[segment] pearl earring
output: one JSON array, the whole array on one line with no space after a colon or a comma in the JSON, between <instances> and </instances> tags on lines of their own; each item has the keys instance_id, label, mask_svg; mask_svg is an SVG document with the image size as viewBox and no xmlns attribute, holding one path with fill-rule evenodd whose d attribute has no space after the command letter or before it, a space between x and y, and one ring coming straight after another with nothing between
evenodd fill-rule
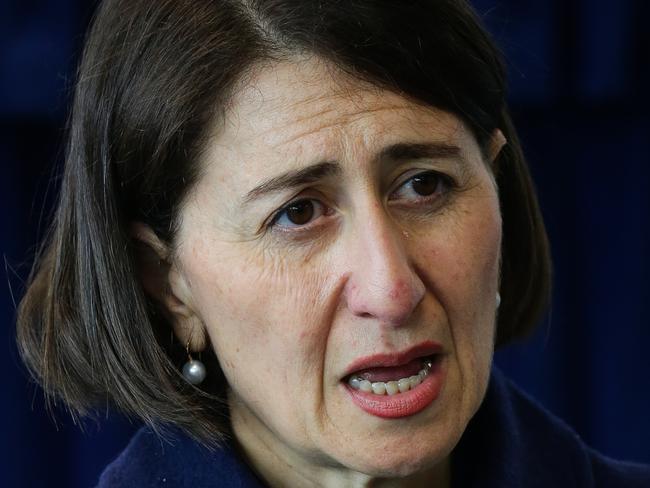
<instances>
[{"instance_id":1,"label":"pearl earring","mask_svg":"<svg viewBox=\"0 0 650 488\"><path fill-rule=\"evenodd\" d=\"M501 303L501 297L499 292L497 292L496 295L496 308L500 308L499 307Z\"/></svg>"},{"instance_id":2,"label":"pearl earring","mask_svg":"<svg viewBox=\"0 0 650 488\"><path fill-rule=\"evenodd\" d=\"M186 350L188 357L188 361L184 364L182 372L184 377L190 384L194 385L198 385L203 382L206 376L206 369L204 364L199 360L192 359L192 358L189 352L189 339L186 345Z\"/></svg>"}]
</instances>

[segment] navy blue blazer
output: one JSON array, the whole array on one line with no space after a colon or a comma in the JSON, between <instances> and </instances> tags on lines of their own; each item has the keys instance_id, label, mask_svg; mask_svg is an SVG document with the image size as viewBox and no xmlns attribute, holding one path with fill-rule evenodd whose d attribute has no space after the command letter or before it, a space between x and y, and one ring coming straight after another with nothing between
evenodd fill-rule
<instances>
[{"instance_id":1,"label":"navy blue blazer","mask_svg":"<svg viewBox=\"0 0 650 488\"><path fill-rule=\"evenodd\" d=\"M512 487L539 488L579 487L584 488L650 488L650 466L615 461L607 458L585 445L575 432L515 386L497 368L493 368L486 396L478 412L470 422L461 440L452 454L452 488L508 488ZM189 488L220 487L226 488L267 486L254 473L231 445L212 453L179 431L173 431L173 443L163 442L147 428L141 428L124 451L105 470L99 480L99 488L185 487Z\"/></svg>"}]
</instances>

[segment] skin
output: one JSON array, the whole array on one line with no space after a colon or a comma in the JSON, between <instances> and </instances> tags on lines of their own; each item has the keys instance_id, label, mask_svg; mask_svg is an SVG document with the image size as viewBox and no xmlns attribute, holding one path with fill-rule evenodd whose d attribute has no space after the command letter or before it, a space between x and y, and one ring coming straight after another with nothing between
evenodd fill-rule
<instances>
[{"instance_id":1,"label":"skin","mask_svg":"<svg viewBox=\"0 0 650 488\"><path fill-rule=\"evenodd\" d=\"M146 227L136 224L133 232L170 263L167 286L159 288L179 339L196 351L213 346L231 388L228 396L235 437L252 465L271 486L449 486L449 456L484 397L492 359L501 244L501 221L497 190L489 165L505 141L497 130L489 147L482 152L470 131L457 117L350 78L315 57L261 66L237 91L224 119L216 123L202 159L203 175L182 208L180 228L173 257ZM442 344L448 373L440 397L421 412L401 419L380 419L361 410L351 400L341 380L353 360L375 353L400 351L429 339ZM268 179L321 161L336 161L340 173L241 203L247 193ZM443 143L460 149L456 156L392 160L377 158L382 149L394 143ZM313 199L314 216L305 226L295 226L285 213L270 227L275 211L300 198ZM423 196L414 191L412 177L426 171L438 172L454 182L452 189L441 179L433 195Z\"/></svg>"}]
</instances>

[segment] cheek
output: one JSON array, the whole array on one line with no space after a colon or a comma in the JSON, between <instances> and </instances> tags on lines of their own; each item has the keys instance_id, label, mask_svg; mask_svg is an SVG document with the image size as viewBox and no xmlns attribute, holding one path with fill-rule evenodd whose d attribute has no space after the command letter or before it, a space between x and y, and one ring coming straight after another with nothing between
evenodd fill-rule
<instances>
[{"instance_id":1,"label":"cheek","mask_svg":"<svg viewBox=\"0 0 650 488\"><path fill-rule=\"evenodd\" d=\"M487 201L478 201L481 205L475 205L460 213L456 212L448 217L452 222L446 228L446 232L430 239L426 254L429 273L428 280L446 312L453 341L459 355L469 360L483 362L492 355L495 318L496 295L498 288L501 245L501 222L496 197Z\"/></svg>"},{"instance_id":2,"label":"cheek","mask_svg":"<svg viewBox=\"0 0 650 488\"><path fill-rule=\"evenodd\" d=\"M483 390L486 385L494 348L496 297L498 289L501 240L501 222L497 215L486 214L485 218L474 220L467 230L463 264L459 285L466 299L456 305L459 326L455 331L457 352L465 378L474 378L477 390Z\"/></svg>"},{"instance_id":3,"label":"cheek","mask_svg":"<svg viewBox=\"0 0 650 488\"><path fill-rule=\"evenodd\" d=\"M328 288L326 274L321 266L290 259L243 244L227 245L200 243L193 259L185 267L190 277L197 310L207 329L214 348L229 381L242 387L249 382L245 378L254 378L256 383L272 384L276 388L288 388L298 375L316 374L315 365L321 365L328 331L327 308L324 291Z\"/></svg>"},{"instance_id":4,"label":"cheek","mask_svg":"<svg viewBox=\"0 0 650 488\"><path fill-rule=\"evenodd\" d=\"M456 212L448 218L454 222L444 227L446 232L439 230L436 236L430 239L426 254L429 273L427 279L446 316L446 338L452 353L449 381L450 387L448 393L458 407L455 411L462 418L470 418L479 406L487 387L494 346L496 294L498 289L501 240L501 222L497 202L491 205L477 206L461 214Z\"/></svg>"}]
</instances>

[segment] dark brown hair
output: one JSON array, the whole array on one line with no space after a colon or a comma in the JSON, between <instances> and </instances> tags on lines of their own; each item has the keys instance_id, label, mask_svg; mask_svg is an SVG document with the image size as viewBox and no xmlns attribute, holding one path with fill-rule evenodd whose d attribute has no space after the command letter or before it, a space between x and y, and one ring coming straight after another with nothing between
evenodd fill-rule
<instances>
[{"instance_id":1,"label":"dark brown hair","mask_svg":"<svg viewBox=\"0 0 650 488\"><path fill-rule=\"evenodd\" d=\"M353 76L452 113L463 119L484 148L496 127L502 130L508 142L495 162L503 220L502 299L498 321L498 345L522 336L533 327L547 305L550 285L550 264L547 241L531 179L505 104L505 70L496 48L465 0L155 0L105 0L99 9L90 30L79 71L74 104L70 119L66 162L58 205L51 231L36 261L27 292L20 305L17 335L22 357L36 379L40 381L50 401L62 400L75 416L92 413L93 405L108 402L156 427L166 423L175 424L208 443L219 440L228 427L223 380L215 357L207 358L212 382L199 389L189 386L178 372L184 360L183 346L170 340L171 329L137 280L137 247L129 236L129 222L144 221L166 243L173 246L179 207L197 178L197 162L210 122L220 114L232 96L234 84L258 63L308 52L328 60Z\"/></svg>"}]
</instances>

